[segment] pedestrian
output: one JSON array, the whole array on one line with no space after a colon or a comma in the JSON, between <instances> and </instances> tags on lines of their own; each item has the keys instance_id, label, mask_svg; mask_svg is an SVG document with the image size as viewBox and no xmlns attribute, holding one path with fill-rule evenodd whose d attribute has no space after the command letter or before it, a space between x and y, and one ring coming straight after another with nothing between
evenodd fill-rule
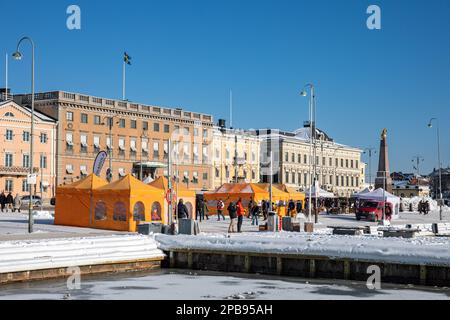
<instances>
[{"instance_id":1,"label":"pedestrian","mask_svg":"<svg viewBox=\"0 0 450 320\"><path fill-rule=\"evenodd\" d=\"M242 232L242 228L243 218L245 214L245 210L242 204L242 201L240 197L236 205L237 209L237 215L238 219L237 224L237 231L238 233Z\"/></svg>"},{"instance_id":2,"label":"pedestrian","mask_svg":"<svg viewBox=\"0 0 450 320\"><path fill-rule=\"evenodd\" d=\"M1 212L4 212L5 207L6 203L6 197L4 193L4 191L2 191L2 193L0 195L0 202Z\"/></svg>"},{"instance_id":3,"label":"pedestrian","mask_svg":"<svg viewBox=\"0 0 450 320\"><path fill-rule=\"evenodd\" d=\"M179 201L177 211L178 209L178 219L185 219L189 218L189 214L186 205L184 203L183 199L180 199Z\"/></svg>"},{"instance_id":4,"label":"pedestrian","mask_svg":"<svg viewBox=\"0 0 450 320\"><path fill-rule=\"evenodd\" d=\"M391 207L387 202L385 205L385 216L386 220L390 222L392 218L392 211Z\"/></svg>"},{"instance_id":5,"label":"pedestrian","mask_svg":"<svg viewBox=\"0 0 450 320\"><path fill-rule=\"evenodd\" d=\"M14 213L17 209L20 214L21 210L20 212L21 208L21 204L22 204L21 198L18 193L17 193L14 199L14 207L13 211Z\"/></svg>"},{"instance_id":6,"label":"pedestrian","mask_svg":"<svg viewBox=\"0 0 450 320\"><path fill-rule=\"evenodd\" d=\"M418 205L418 209L420 214L424 213L425 215L424 206L424 201L422 200L421 199Z\"/></svg>"},{"instance_id":7,"label":"pedestrian","mask_svg":"<svg viewBox=\"0 0 450 320\"><path fill-rule=\"evenodd\" d=\"M293 217L295 213L296 207L294 201L291 199L288 204L288 216Z\"/></svg>"},{"instance_id":8,"label":"pedestrian","mask_svg":"<svg viewBox=\"0 0 450 320\"><path fill-rule=\"evenodd\" d=\"M299 199L296 204L296 211L297 215L301 213L302 211L302 203Z\"/></svg>"},{"instance_id":9,"label":"pedestrian","mask_svg":"<svg viewBox=\"0 0 450 320\"><path fill-rule=\"evenodd\" d=\"M428 199L424 204L424 214L427 215L428 215L428 214L430 210L430 205Z\"/></svg>"},{"instance_id":10,"label":"pedestrian","mask_svg":"<svg viewBox=\"0 0 450 320\"><path fill-rule=\"evenodd\" d=\"M250 220L253 210L253 206L255 205L255 201L254 203L253 198L251 198L248 205L248 209L247 214L248 212L247 218L249 218Z\"/></svg>"},{"instance_id":11,"label":"pedestrian","mask_svg":"<svg viewBox=\"0 0 450 320\"><path fill-rule=\"evenodd\" d=\"M227 209L230 219L230 224L228 229L228 233L232 233L236 232L237 211L237 207L235 203L234 202L230 202Z\"/></svg>"},{"instance_id":12,"label":"pedestrian","mask_svg":"<svg viewBox=\"0 0 450 320\"><path fill-rule=\"evenodd\" d=\"M13 207L14 199L11 192L9 192L6 198L6 202L7 210L13 211Z\"/></svg>"},{"instance_id":13,"label":"pedestrian","mask_svg":"<svg viewBox=\"0 0 450 320\"><path fill-rule=\"evenodd\" d=\"M252 215L252 223L250 224L258 226L258 218L260 211L260 207L259 205L255 203L255 204L252 208L251 217Z\"/></svg>"},{"instance_id":14,"label":"pedestrian","mask_svg":"<svg viewBox=\"0 0 450 320\"><path fill-rule=\"evenodd\" d=\"M224 218L223 212L225 205L224 203L220 198L217 203L217 209L218 221L220 221L220 217L222 217L225 222L225 216Z\"/></svg>"},{"instance_id":15,"label":"pedestrian","mask_svg":"<svg viewBox=\"0 0 450 320\"><path fill-rule=\"evenodd\" d=\"M262 205L262 209L264 220L265 221L267 220L269 208L269 202L265 200L263 200Z\"/></svg>"},{"instance_id":16,"label":"pedestrian","mask_svg":"<svg viewBox=\"0 0 450 320\"><path fill-rule=\"evenodd\" d=\"M204 221L206 216L206 220L209 220L209 210L207 206L207 202L204 200L202 200L201 203L201 217Z\"/></svg>"},{"instance_id":17,"label":"pedestrian","mask_svg":"<svg viewBox=\"0 0 450 320\"><path fill-rule=\"evenodd\" d=\"M201 209L202 206L201 199L197 197L196 199L196 203L195 220L196 220L200 219L201 222Z\"/></svg>"}]
</instances>

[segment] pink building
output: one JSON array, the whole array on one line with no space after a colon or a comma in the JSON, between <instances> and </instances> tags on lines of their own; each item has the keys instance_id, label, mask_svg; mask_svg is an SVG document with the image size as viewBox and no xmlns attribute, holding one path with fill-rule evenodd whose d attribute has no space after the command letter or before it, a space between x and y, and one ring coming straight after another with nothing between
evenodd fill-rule
<instances>
[{"instance_id":1,"label":"pink building","mask_svg":"<svg viewBox=\"0 0 450 320\"><path fill-rule=\"evenodd\" d=\"M29 109L19 105L12 101L0 101L0 191L12 192L14 196L18 193L23 196L29 193L29 187L27 183L27 176L29 172L30 164L31 122L31 113ZM54 195L56 166L55 168L56 150L56 121L35 110L34 140L34 152L33 163L34 171L37 175L37 184L31 188L37 196L42 193L44 200L48 200Z\"/></svg>"}]
</instances>

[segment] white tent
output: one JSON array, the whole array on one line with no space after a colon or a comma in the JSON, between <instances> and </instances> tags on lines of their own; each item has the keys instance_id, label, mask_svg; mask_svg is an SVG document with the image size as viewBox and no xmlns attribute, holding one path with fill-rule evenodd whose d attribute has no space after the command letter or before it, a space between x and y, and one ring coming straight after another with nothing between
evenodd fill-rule
<instances>
[{"instance_id":1,"label":"white tent","mask_svg":"<svg viewBox=\"0 0 450 320\"><path fill-rule=\"evenodd\" d=\"M381 188L380 188L370 192L361 194L357 194L357 198L361 200L368 200L385 201L393 205L392 206L393 210L393 214L392 219L397 219L399 216L400 198L386 191L385 191Z\"/></svg>"},{"instance_id":2,"label":"white tent","mask_svg":"<svg viewBox=\"0 0 450 320\"><path fill-rule=\"evenodd\" d=\"M315 198L316 196L319 198L335 198L334 194L326 191L317 186L313 186L312 188L311 197ZM306 189L308 190L305 190L305 196L308 197L309 197L310 191L310 189Z\"/></svg>"},{"instance_id":3,"label":"white tent","mask_svg":"<svg viewBox=\"0 0 450 320\"><path fill-rule=\"evenodd\" d=\"M366 194L371 192L372 191L368 188L365 188L364 190L357 192L355 192L352 196L352 197L357 198L359 198L360 195Z\"/></svg>"}]
</instances>

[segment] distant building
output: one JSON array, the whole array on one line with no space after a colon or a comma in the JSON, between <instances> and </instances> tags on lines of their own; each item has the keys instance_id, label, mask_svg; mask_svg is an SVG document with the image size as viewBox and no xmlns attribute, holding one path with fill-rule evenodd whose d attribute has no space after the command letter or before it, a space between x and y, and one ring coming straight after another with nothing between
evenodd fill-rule
<instances>
[{"instance_id":1,"label":"distant building","mask_svg":"<svg viewBox=\"0 0 450 320\"><path fill-rule=\"evenodd\" d=\"M428 197L430 194L429 182L430 183L429 179L413 173L395 172L391 174L392 182L392 188L393 194L397 196L402 198L423 197Z\"/></svg>"},{"instance_id":2,"label":"distant building","mask_svg":"<svg viewBox=\"0 0 450 320\"><path fill-rule=\"evenodd\" d=\"M254 132L236 129L232 129L226 128L224 120L220 120L218 125L213 128L213 141L212 145L213 159L213 184L215 189L226 183L235 182L258 183L260 179L260 146L259 137ZM235 162L235 154L237 151L237 158Z\"/></svg>"},{"instance_id":3,"label":"distant building","mask_svg":"<svg viewBox=\"0 0 450 320\"><path fill-rule=\"evenodd\" d=\"M112 153L112 176L114 181L130 173L139 177L141 165L143 169L143 178L153 178L167 174L168 140L172 140L174 167L174 175L177 174L179 181L194 190L212 189L211 165L208 159L213 133L213 117L209 115L174 108L146 105L131 102L60 91L51 92L37 93L35 97L35 109L58 122L56 156L56 168L57 184L69 184L91 173L94 160L99 151L104 150ZM25 106L30 105L31 95L14 95L14 101ZM101 174L102 178L106 178L106 171L109 166L108 158ZM112 126L112 140L109 133L110 122Z\"/></svg>"},{"instance_id":4,"label":"distant building","mask_svg":"<svg viewBox=\"0 0 450 320\"><path fill-rule=\"evenodd\" d=\"M29 186L27 183L27 176L30 171L30 148L31 138L34 142L33 172L37 174L37 183L31 191L35 194L40 195L42 187L42 195L44 199L48 199L54 195L56 180L56 165L55 161L56 145L56 121L37 111L35 112L34 123L34 136L31 136L31 113L29 109L19 105L11 100L0 102L0 191L11 192L15 195L18 193L22 196L29 193Z\"/></svg>"},{"instance_id":5,"label":"distant building","mask_svg":"<svg viewBox=\"0 0 450 320\"><path fill-rule=\"evenodd\" d=\"M310 130L309 123L305 123L304 127L292 132L288 132L276 130L256 130L261 140L261 155L262 169L261 178L262 182L269 182L270 178L269 168L271 151L273 155L273 183L281 183L304 190L310 187L310 164L315 165L317 180L321 188L331 192L338 196L347 197L360 190L365 186L365 164L361 162L362 150L334 142L325 132L317 128L315 130L315 140L314 157L310 160Z\"/></svg>"},{"instance_id":6,"label":"distant building","mask_svg":"<svg viewBox=\"0 0 450 320\"><path fill-rule=\"evenodd\" d=\"M442 188L443 198L449 200L450 200L450 167L446 168L442 168L441 170L442 182ZM431 191L432 189L433 198L437 198L439 195L439 171L438 169L434 169L432 173L429 175L430 181Z\"/></svg>"}]
</instances>

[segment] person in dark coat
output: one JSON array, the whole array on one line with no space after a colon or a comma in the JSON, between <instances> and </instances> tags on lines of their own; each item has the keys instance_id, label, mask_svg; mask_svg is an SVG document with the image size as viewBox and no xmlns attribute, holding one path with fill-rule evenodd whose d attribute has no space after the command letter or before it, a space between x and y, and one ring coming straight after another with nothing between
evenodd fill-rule
<instances>
[{"instance_id":1,"label":"person in dark coat","mask_svg":"<svg viewBox=\"0 0 450 320\"><path fill-rule=\"evenodd\" d=\"M296 210L297 214L300 214L302 211L302 203L299 199L296 204Z\"/></svg>"},{"instance_id":2,"label":"person in dark coat","mask_svg":"<svg viewBox=\"0 0 450 320\"><path fill-rule=\"evenodd\" d=\"M2 193L0 195L0 200L1 212L4 212L5 207L6 203L6 196L2 190Z\"/></svg>"},{"instance_id":3,"label":"person in dark coat","mask_svg":"<svg viewBox=\"0 0 450 320\"><path fill-rule=\"evenodd\" d=\"M267 220L269 209L269 202L265 200L263 200L262 203L262 209L264 220L265 221Z\"/></svg>"},{"instance_id":4,"label":"person in dark coat","mask_svg":"<svg viewBox=\"0 0 450 320\"><path fill-rule=\"evenodd\" d=\"M234 202L230 202L227 208L229 214L230 220L230 224L228 229L228 233L231 233L236 232L237 216L237 207L235 203Z\"/></svg>"},{"instance_id":5,"label":"person in dark coat","mask_svg":"<svg viewBox=\"0 0 450 320\"><path fill-rule=\"evenodd\" d=\"M293 216L294 216L295 211L296 207L294 201L291 199L288 204L288 216L292 217Z\"/></svg>"},{"instance_id":6,"label":"person in dark coat","mask_svg":"<svg viewBox=\"0 0 450 320\"><path fill-rule=\"evenodd\" d=\"M183 199L180 199L178 205L178 218L181 219L185 219L189 218L189 215L188 210L185 204L184 203Z\"/></svg>"},{"instance_id":7,"label":"person in dark coat","mask_svg":"<svg viewBox=\"0 0 450 320\"><path fill-rule=\"evenodd\" d=\"M14 197L13 197L11 192L9 192L6 198L6 202L7 210L11 210L12 211L13 209Z\"/></svg>"}]
</instances>

